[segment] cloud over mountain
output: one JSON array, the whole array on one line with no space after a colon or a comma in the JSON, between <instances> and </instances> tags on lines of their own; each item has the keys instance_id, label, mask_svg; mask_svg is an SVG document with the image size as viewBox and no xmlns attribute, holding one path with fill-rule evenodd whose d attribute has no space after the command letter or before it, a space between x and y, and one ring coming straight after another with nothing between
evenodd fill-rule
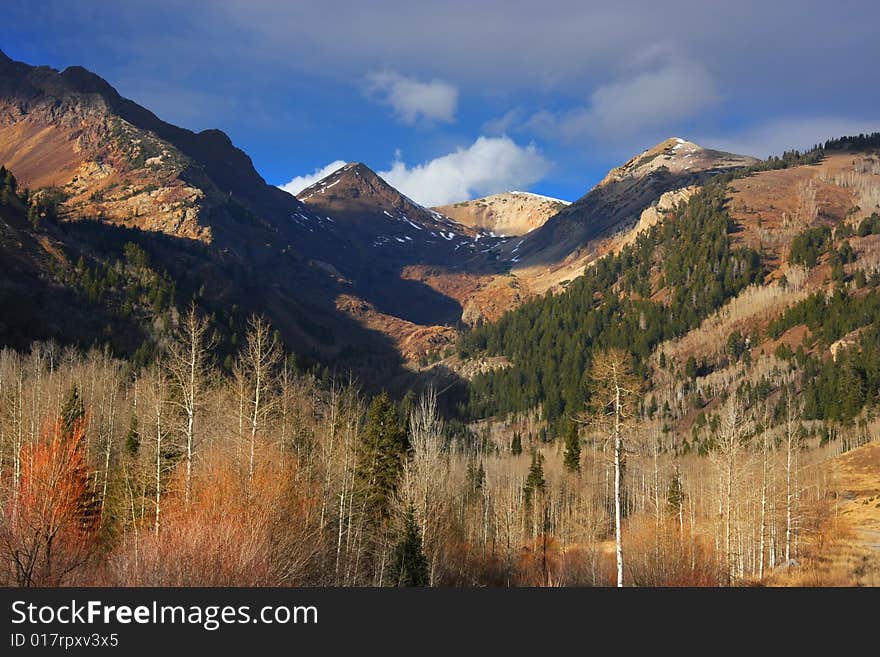
<instances>
[{"instance_id":1,"label":"cloud over mountain","mask_svg":"<svg viewBox=\"0 0 880 657\"><path fill-rule=\"evenodd\" d=\"M534 139L559 174L537 191L575 197L624 156L675 133L696 139L754 153L774 151L791 143L781 137L756 149L733 147L754 127L793 117L834 117L862 132L858 119L875 116L880 96L875 63L880 57L876 28L880 4L861 0L841 6L825 2L746 0L734 3L665 2L589 3L566 0L527 3L499 0L414 3L403 0L375 0L366 10L363 2L336 0L331 11L319 3L280 3L275 0L195 0L182 6L172 0L134 0L112 3L8 2L0 26L0 42L8 54L61 68L76 63L99 71L126 96L149 107L164 119L198 130L218 126L249 152L263 177L278 182L341 154L369 162L386 162L390 144L404 146L407 154L442 153L466 139L507 135L524 144Z\"/></svg>"},{"instance_id":2,"label":"cloud over mountain","mask_svg":"<svg viewBox=\"0 0 880 657\"><path fill-rule=\"evenodd\" d=\"M628 74L599 86L591 93L589 105L561 112L542 111L533 115L525 124L539 133L567 141L583 139L612 139L673 125L679 121L698 114L717 101L718 95L715 82L703 63L676 56Z\"/></svg>"},{"instance_id":3,"label":"cloud over mountain","mask_svg":"<svg viewBox=\"0 0 880 657\"><path fill-rule=\"evenodd\" d=\"M311 174L306 174L294 177L288 182L279 186L283 190L295 195L304 189L334 172L346 164L344 160L336 160L323 167L316 168Z\"/></svg>"},{"instance_id":4,"label":"cloud over mountain","mask_svg":"<svg viewBox=\"0 0 880 657\"><path fill-rule=\"evenodd\" d=\"M469 146L459 148L455 151L420 164L408 165L398 155L389 170L379 173L389 183L424 206L440 205L507 190L528 187L543 178L551 166L535 145L520 146L507 136L497 137L481 136Z\"/></svg>"},{"instance_id":5,"label":"cloud over mountain","mask_svg":"<svg viewBox=\"0 0 880 657\"><path fill-rule=\"evenodd\" d=\"M450 83L436 79L426 82L403 76L393 71L370 72L366 77L368 94L383 103L390 105L399 119L406 124L414 124L420 119L450 123L454 122L458 99L458 89Z\"/></svg>"}]
</instances>

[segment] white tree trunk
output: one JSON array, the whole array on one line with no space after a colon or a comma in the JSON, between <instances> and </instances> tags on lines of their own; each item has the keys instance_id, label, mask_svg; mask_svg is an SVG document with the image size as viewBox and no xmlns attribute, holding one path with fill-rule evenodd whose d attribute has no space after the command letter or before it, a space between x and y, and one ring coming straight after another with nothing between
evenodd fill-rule
<instances>
[{"instance_id":1,"label":"white tree trunk","mask_svg":"<svg viewBox=\"0 0 880 657\"><path fill-rule=\"evenodd\" d=\"M623 550L621 528L621 475L622 441L620 421L621 405L621 391L619 386L615 384L615 414L614 437L614 484L615 518L615 544L617 575L617 587L624 587L624 571Z\"/></svg>"}]
</instances>

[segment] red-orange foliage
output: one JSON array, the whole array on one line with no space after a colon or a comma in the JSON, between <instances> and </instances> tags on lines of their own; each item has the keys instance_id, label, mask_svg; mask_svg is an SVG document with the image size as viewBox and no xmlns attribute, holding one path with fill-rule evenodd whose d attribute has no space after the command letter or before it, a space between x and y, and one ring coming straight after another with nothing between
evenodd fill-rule
<instances>
[{"instance_id":1,"label":"red-orange foliage","mask_svg":"<svg viewBox=\"0 0 880 657\"><path fill-rule=\"evenodd\" d=\"M261 459L250 483L232 456L215 451L204 455L202 475L196 479L189 506L181 496L169 496L163 511L164 522L157 536L149 526L137 529L111 557L110 581L115 585L190 586L280 586L306 583L307 569L318 548L318 501L310 496L306 482L298 479L294 459L273 455L275 460Z\"/></svg>"},{"instance_id":2,"label":"red-orange foliage","mask_svg":"<svg viewBox=\"0 0 880 657\"><path fill-rule=\"evenodd\" d=\"M78 571L86 566L95 552L98 518L94 511L82 449L85 421L77 422L69 434L63 431L59 420L44 430L42 440L23 449L21 455L22 468L18 486L13 486L3 503L3 525L0 529L0 554L13 581L20 586L58 586L72 583Z\"/></svg>"},{"instance_id":3,"label":"red-orange foliage","mask_svg":"<svg viewBox=\"0 0 880 657\"><path fill-rule=\"evenodd\" d=\"M530 586L549 586L558 580L562 559L559 542L552 536L548 534L536 537L531 543L520 550L516 564L516 568L518 576L517 585Z\"/></svg>"},{"instance_id":4,"label":"red-orange foliage","mask_svg":"<svg viewBox=\"0 0 880 657\"><path fill-rule=\"evenodd\" d=\"M624 536L628 559L627 564L628 576L635 586L688 587L717 587L722 578L721 564L710 541L704 536L691 536L691 528L685 526L684 535L680 534L677 523L664 518L658 527L650 517L631 517L631 524Z\"/></svg>"}]
</instances>

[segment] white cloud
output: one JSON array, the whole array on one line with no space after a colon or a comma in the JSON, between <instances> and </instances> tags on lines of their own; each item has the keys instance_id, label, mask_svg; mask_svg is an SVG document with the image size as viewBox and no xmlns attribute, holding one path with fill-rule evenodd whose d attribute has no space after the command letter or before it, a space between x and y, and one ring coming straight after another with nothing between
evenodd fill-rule
<instances>
[{"instance_id":1,"label":"white cloud","mask_svg":"<svg viewBox=\"0 0 880 657\"><path fill-rule=\"evenodd\" d=\"M765 158L771 155L780 155L785 151L793 149L806 150L817 144L833 138L880 131L880 121L873 119L862 120L836 117L783 117L764 122L747 128L737 133L721 136L697 136L697 140L701 145L731 152Z\"/></svg>"},{"instance_id":2,"label":"white cloud","mask_svg":"<svg viewBox=\"0 0 880 657\"><path fill-rule=\"evenodd\" d=\"M492 135L503 135L520 129L526 117L525 111L520 107L516 107L511 109L501 116L489 120L484 123L482 127L482 132Z\"/></svg>"},{"instance_id":3,"label":"white cloud","mask_svg":"<svg viewBox=\"0 0 880 657\"><path fill-rule=\"evenodd\" d=\"M550 165L534 144L520 146L506 136L496 138L481 136L471 145L421 164L409 166L397 154L390 170L378 174L392 185L421 204L428 206L441 205L499 192L526 187L538 181L548 172Z\"/></svg>"},{"instance_id":4,"label":"white cloud","mask_svg":"<svg viewBox=\"0 0 880 657\"><path fill-rule=\"evenodd\" d=\"M426 82L403 76L393 71L371 72L367 76L367 90L370 95L391 106L401 121L407 124L414 124L420 119L450 123L454 122L458 99L458 89L450 83L436 79Z\"/></svg>"},{"instance_id":5,"label":"white cloud","mask_svg":"<svg viewBox=\"0 0 880 657\"><path fill-rule=\"evenodd\" d=\"M717 101L718 97L714 80L704 65L679 57L673 57L654 67L601 86L592 93L589 105L560 113L542 111L535 114L528 120L527 127L539 133L569 140L588 138L612 139L630 136L643 132L674 125L678 121L694 116Z\"/></svg>"},{"instance_id":6,"label":"white cloud","mask_svg":"<svg viewBox=\"0 0 880 657\"><path fill-rule=\"evenodd\" d=\"M334 172L346 164L346 162L341 160L336 160L325 166L315 169L312 173L294 177L287 183L279 186L279 188L292 194L296 195L304 189Z\"/></svg>"}]
</instances>

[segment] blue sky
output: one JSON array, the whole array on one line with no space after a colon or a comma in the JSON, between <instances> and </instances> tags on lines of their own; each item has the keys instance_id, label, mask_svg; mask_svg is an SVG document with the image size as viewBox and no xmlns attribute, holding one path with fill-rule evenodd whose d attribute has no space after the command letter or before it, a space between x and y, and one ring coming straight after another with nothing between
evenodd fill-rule
<instances>
[{"instance_id":1,"label":"blue sky","mask_svg":"<svg viewBox=\"0 0 880 657\"><path fill-rule=\"evenodd\" d=\"M523 189L572 200L586 192L611 167L668 136L682 136L707 146L762 156L848 133L880 130L879 5L871 1L677 2L502 1L390 2L384 1L282 2L275 0L74 2L6 0L0 25L0 47L13 59L60 68L80 64L101 75L123 93L173 123L196 130L218 126L252 157L258 170L272 184L307 184L312 174L338 161L363 161L419 202L435 204L511 189Z\"/></svg>"}]
</instances>

